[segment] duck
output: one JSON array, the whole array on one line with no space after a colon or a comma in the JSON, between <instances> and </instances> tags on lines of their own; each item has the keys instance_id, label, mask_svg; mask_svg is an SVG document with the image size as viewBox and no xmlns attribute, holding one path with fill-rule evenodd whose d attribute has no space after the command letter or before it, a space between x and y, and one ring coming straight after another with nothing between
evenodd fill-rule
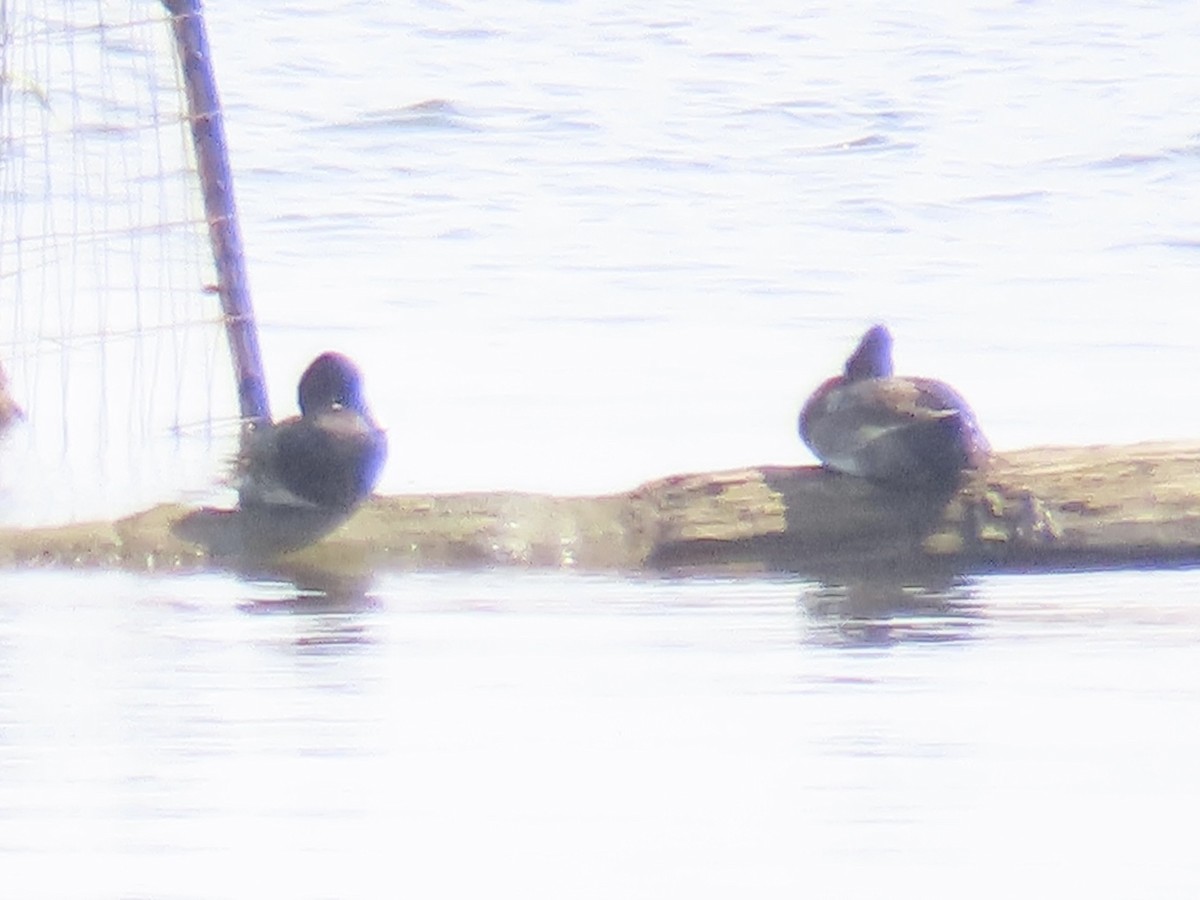
<instances>
[{"instance_id":1,"label":"duck","mask_svg":"<svg viewBox=\"0 0 1200 900\"><path fill-rule=\"evenodd\" d=\"M387 457L387 435L373 419L364 399L361 372L349 358L338 352L326 352L315 358L300 377L297 394L300 415L276 423L259 426L249 432L237 464L240 505L244 508L280 507L303 508L348 514L372 493Z\"/></svg>"},{"instance_id":2,"label":"duck","mask_svg":"<svg viewBox=\"0 0 1200 900\"><path fill-rule=\"evenodd\" d=\"M891 332L878 323L866 331L845 364L843 373L827 380L806 400L799 417L799 435L827 469L888 485L915 489L955 487L965 470L983 468L991 450L973 411L961 395L943 381L894 375Z\"/></svg>"},{"instance_id":3,"label":"duck","mask_svg":"<svg viewBox=\"0 0 1200 900\"><path fill-rule=\"evenodd\" d=\"M24 411L13 398L11 394L8 377L4 367L0 364L0 436L5 435L19 422L25 419Z\"/></svg>"}]
</instances>

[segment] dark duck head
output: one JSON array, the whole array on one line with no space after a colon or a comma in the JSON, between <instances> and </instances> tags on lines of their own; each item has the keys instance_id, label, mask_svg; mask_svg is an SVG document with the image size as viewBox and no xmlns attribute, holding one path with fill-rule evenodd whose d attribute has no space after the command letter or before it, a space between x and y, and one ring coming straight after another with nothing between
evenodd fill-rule
<instances>
[{"instance_id":1,"label":"dark duck head","mask_svg":"<svg viewBox=\"0 0 1200 900\"><path fill-rule=\"evenodd\" d=\"M844 381L852 381L873 378L887 378L893 376L892 337L887 328L881 325L875 325L864 334L855 350L847 360L844 369Z\"/></svg>"},{"instance_id":2,"label":"dark duck head","mask_svg":"<svg viewBox=\"0 0 1200 900\"><path fill-rule=\"evenodd\" d=\"M892 337L885 327L877 324L866 332L844 366L844 374L827 380L813 393L802 410L799 423L800 436L826 468L899 487L953 487L964 469L982 467L991 450L967 402L947 384L931 379L893 376Z\"/></svg>"},{"instance_id":3,"label":"dark duck head","mask_svg":"<svg viewBox=\"0 0 1200 900\"><path fill-rule=\"evenodd\" d=\"M243 506L304 506L349 512L372 492L387 455L387 436L375 423L363 398L361 373L352 361L340 353L327 352L316 358L303 373L297 390L301 415L257 430L251 437L241 459L242 473L240 499Z\"/></svg>"}]
</instances>

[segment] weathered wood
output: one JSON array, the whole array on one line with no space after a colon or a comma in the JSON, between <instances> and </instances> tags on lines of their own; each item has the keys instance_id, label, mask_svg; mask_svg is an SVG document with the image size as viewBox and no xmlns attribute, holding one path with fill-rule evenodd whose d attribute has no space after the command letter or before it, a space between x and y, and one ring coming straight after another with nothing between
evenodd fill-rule
<instances>
[{"instance_id":1,"label":"weathered wood","mask_svg":"<svg viewBox=\"0 0 1200 900\"><path fill-rule=\"evenodd\" d=\"M781 569L818 573L910 567L958 570L1181 564L1200 561L1200 444L1142 444L1122 447L1037 448L1004 454L950 496L898 492L812 467L766 467L670 477L609 497L561 497L516 493L377 497L344 522L326 516L249 518L243 513L164 505L120 521L41 529L0 531L0 565L87 565L141 569L216 567L292 570L352 576L390 569L520 566L626 571L675 567Z\"/></svg>"}]
</instances>

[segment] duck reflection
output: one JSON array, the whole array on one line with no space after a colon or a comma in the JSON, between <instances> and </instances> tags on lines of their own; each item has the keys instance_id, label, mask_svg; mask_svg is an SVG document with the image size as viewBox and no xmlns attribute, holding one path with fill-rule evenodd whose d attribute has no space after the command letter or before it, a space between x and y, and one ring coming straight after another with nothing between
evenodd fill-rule
<instances>
[{"instance_id":1,"label":"duck reflection","mask_svg":"<svg viewBox=\"0 0 1200 900\"><path fill-rule=\"evenodd\" d=\"M370 593L371 582L369 578L339 576L322 571L291 568L285 572L266 570L244 573L248 580L286 587L286 591L278 598L249 600L237 605L241 611L254 616L288 616L295 628L289 643L296 648L309 651L337 651L343 648L373 644L374 638L370 629L370 614L379 611L381 604L377 597Z\"/></svg>"},{"instance_id":2,"label":"duck reflection","mask_svg":"<svg viewBox=\"0 0 1200 900\"><path fill-rule=\"evenodd\" d=\"M807 622L806 639L819 644L839 646L886 646L909 642L930 643L962 641L971 638L983 618L969 583L949 578L906 579L894 576L878 575L826 581L801 591L797 606Z\"/></svg>"}]
</instances>

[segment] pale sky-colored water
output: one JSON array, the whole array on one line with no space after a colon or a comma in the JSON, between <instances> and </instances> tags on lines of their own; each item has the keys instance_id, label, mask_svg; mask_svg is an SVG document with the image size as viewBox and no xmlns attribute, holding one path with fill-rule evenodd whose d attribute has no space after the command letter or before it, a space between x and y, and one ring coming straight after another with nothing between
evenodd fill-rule
<instances>
[{"instance_id":1,"label":"pale sky-colored water","mask_svg":"<svg viewBox=\"0 0 1200 900\"><path fill-rule=\"evenodd\" d=\"M332 341L361 357L371 374L374 404L398 440L385 483L395 489L518 487L560 490L616 489L662 473L764 462L810 462L794 435L794 414L807 391L838 367L863 327L878 319L894 326L900 369L949 379L974 403L997 448L1195 436L1190 363L1195 349L1197 213L1188 188L1200 166L1200 83L1192 49L1200 26L1195 13L1172 5L1066 14L1022 6L935 13L926 9L830 8L804 16L773 5L738 8L517 4L484 12L448 4L315 6L249 17L212 10L248 242L276 396L286 398L305 358ZM304 41L314 20L322 22L322 40Z\"/></svg>"},{"instance_id":2,"label":"pale sky-colored water","mask_svg":"<svg viewBox=\"0 0 1200 900\"><path fill-rule=\"evenodd\" d=\"M0 579L0 859L7 883L25 897L449 897L874 896L999 897L1076 893L1099 897L1191 897L1200 885L1188 825L1199 787L1197 572L1131 572L1053 577L999 576L891 598L867 590L848 598L798 579L625 579L489 573L389 577L364 595L289 601L284 590L214 578L95 577L34 573Z\"/></svg>"}]
</instances>

